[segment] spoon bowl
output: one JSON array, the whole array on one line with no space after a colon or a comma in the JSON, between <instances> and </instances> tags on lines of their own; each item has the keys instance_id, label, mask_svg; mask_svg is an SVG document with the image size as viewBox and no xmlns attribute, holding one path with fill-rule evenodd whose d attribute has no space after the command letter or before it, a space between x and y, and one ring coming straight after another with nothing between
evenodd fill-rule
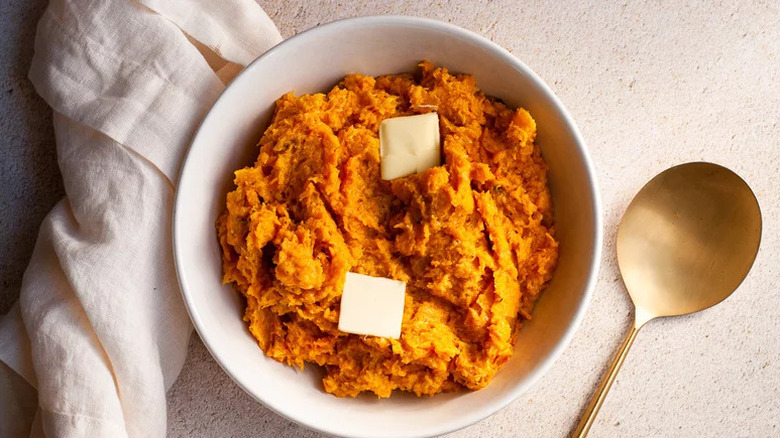
<instances>
[{"instance_id":1,"label":"spoon bowl","mask_svg":"<svg viewBox=\"0 0 780 438\"><path fill-rule=\"evenodd\" d=\"M628 207L619 226L617 237L617 258L623 280L638 312L650 317L682 315L705 309L723 301L738 287L749 271L757 253L761 236L762 221L758 203L751 189L738 175L726 168L712 163L694 162L673 167L659 174L643 187Z\"/></svg>"},{"instance_id":2,"label":"spoon bowl","mask_svg":"<svg viewBox=\"0 0 780 438\"><path fill-rule=\"evenodd\" d=\"M643 187L630 204L621 221L617 236L617 258L622 277L635 308L635 323L572 436L580 438L586 436L640 328L653 318L688 314L711 307L730 296L747 275L757 254L761 237L762 221L757 199L745 181L729 169L712 163L696 162L675 166L659 174Z\"/></svg>"}]
</instances>

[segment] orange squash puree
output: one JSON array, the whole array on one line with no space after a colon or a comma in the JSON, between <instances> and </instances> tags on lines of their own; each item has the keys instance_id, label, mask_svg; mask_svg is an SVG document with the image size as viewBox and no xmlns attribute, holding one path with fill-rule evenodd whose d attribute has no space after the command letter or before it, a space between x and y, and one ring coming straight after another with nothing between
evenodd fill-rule
<instances>
[{"instance_id":1,"label":"orange squash puree","mask_svg":"<svg viewBox=\"0 0 780 438\"><path fill-rule=\"evenodd\" d=\"M546 165L535 142L536 122L526 110L511 108L482 94L471 75L455 75L424 61L417 73L372 77L352 73L326 94L285 95L277 100L274 118L259 142L259 155L254 165L235 171L235 189L227 195L226 209L216 224L223 255L224 283L232 283L246 298L245 322L267 356L298 368L309 362L324 368L323 389L337 396L355 396L366 390L386 398L396 389L427 395L464 388L483 389L512 354L514 341L522 320L530 318L531 310L556 265L558 250L554 235ZM337 329L342 288L348 271L407 282L402 334L399 340L343 333ZM382 119L431 112L439 112L444 164L420 173L389 181L381 181L378 130Z\"/></svg>"}]
</instances>

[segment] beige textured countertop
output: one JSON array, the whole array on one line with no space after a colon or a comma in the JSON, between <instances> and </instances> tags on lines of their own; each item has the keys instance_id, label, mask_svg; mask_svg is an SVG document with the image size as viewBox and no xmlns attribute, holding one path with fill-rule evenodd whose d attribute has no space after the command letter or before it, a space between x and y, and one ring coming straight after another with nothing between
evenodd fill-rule
<instances>
[{"instance_id":1,"label":"beige textured countertop","mask_svg":"<svg viewBox=\"0 0 780 438\"><path fill-rule=\"evenodd\" d=\"M569 434L631 322L631 306L617 269L614 246L616 226L629 201L647 180L667 167L689 161L705 160L723 164L740 174L754 189L764 214L763 244L750 275L732 297L712 309L691 316L652 321L642 330L592 430L592 437L780 437L780 298L780 15L779 2L705 2L691 7L678 2L589 2L441 1L425 6L412 1L390 0L363 5L345 1L260 0L285 37L335 19L360 15L405 14L445 20L482 34L508 49L538 73L561 99L580 126L598 172L604 209L605 245L599 280L585 320L561 358L530 391L499 413L449 437L561 437ZM28 261L40 219L63 194L55 162L50 110L34 94L25 78L32 50L31 37L44 2L3 1L0 125L3 151L0 155L0 248L5 256L0 264L0 312L5 312L17 295L21 272ZM194 334L185 368L168 396L170 437L230 436L287 437L321 437L280 417L260 405L230 381Z\"/></svg>"}]
</instances>

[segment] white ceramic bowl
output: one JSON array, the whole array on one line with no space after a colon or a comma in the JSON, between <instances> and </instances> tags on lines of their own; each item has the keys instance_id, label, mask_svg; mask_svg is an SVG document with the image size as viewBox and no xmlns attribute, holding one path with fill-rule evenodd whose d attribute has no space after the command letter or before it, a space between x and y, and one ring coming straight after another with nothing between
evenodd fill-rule
<instances>
[{"instance_id":1,"label":"white ceramic bowl","mask_svg":"<svg viewBox=\"0 0 780 438\"><path fill-rule=\"evenodd\" d=\"M322 25L284 41L253 62L226 89L205 118L192 143L181 172L174 211L174 247L176 266L184 300L201 339L225 371L246 391L274 411L305 426L336 435L359 437L404 437L437 435L465 427L502 409L532 385L563 352L585 312L598 269L602 237L600 204L594 171L578 129L562 104L535 73L503 48L476 34L449 24L418 18L390 16L352 19ZM357 72L373 75L413 71L422 58L452 70L473 74L483 92L529 110L538 123L537 141L550 168L549 176L555 212L556 236L560 242L560 259L554 277L536 306L532 319L520 332L514 356L484 390L421 398L399 393L382 400L367 395L356 398L338 398L324 392L315 366L301 372L265 357L242 320L242 305L237 292L221 283L221 258L213 223L224 207L225 195L232 187L233 171L253 162L257 152L255 145L270 118L275 99L292 89L298 94L328 90L348 73Z\"/></svg>"}]
</instances>

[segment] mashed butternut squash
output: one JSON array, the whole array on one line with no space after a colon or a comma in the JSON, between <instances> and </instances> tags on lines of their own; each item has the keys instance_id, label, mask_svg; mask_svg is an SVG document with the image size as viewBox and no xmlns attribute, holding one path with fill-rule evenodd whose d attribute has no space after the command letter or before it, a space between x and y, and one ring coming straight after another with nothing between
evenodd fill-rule
<instances>
[{"instance_id":1,"label":"mashed butternut squash","mask_svg":"<svg viewBox=\"0 0 780 438\"><path fill-rule=\"evenodd\" d=\"M224 283L232 283L246 298L245 320L265 354L281 362L301 368L307 361L324 368L323 389L338 396L354 396L366 390L387 398L395 388L424 396L462 388L483 389L512 354L515 336L553 272L558 257L544 160L534 142L537 126L529 113L484 96L470 75L455 75L424 61L418 73L371 77L353 73L326 94L285 95L278 99L273 120L259 141L259 156L253 166L235 171L235 190L227 195L226 209L216 223L223 256ZM342 333L337 329L341 293L347 271L405 281L408 286L400 340ZM380 177L378 126L386 118L432 112L439 112L444 164L408 177L383 182Z\"/></svg>"}]
</instances>

